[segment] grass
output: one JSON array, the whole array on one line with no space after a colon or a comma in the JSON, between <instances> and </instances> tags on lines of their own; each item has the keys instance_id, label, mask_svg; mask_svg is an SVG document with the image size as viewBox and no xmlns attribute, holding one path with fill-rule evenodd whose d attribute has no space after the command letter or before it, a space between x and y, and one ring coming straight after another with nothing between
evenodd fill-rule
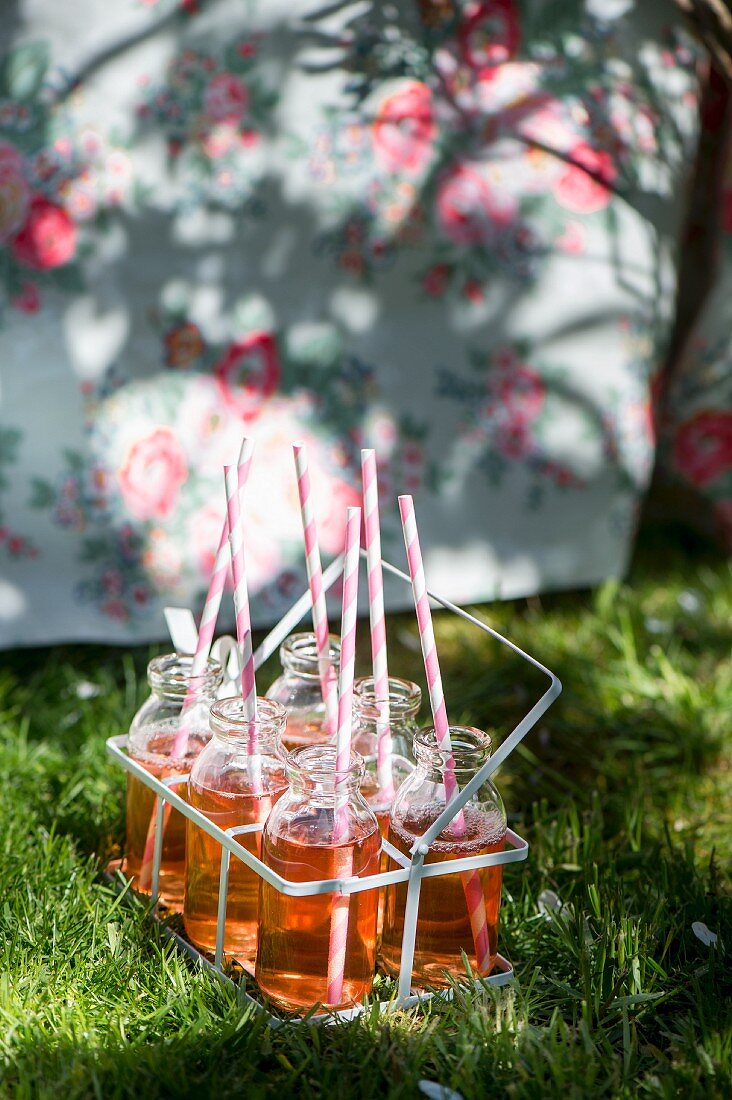
<instances>
[{"instance_id":1,"label":"grass","mask_svg":"<svg viewBox=\"0 0 732 1100\"><path fill-rule=\"evenodd\" d=\"M237 1004L236 996L186 961L151 927L142 903L125 904L100 880L99 868L123 836L123 779L105 758L104 740L125 727L145 693L144 667L151 653L71 647L6 655L0 677L0 1094L16 1097L290 1096L421 1096L419 1081L439 1082L466 1097L726 1097L732 1093L732 1015L729 997L730 907L724 873L730 854L729 717L732 712L732 572L706 549L647 533L626 584L608 583L592 593L567 594L482 608L480 613L546 662L563 680L565 693L499 776L512 824L531 841L529 861L506 870L501 935L503 952L513 959L519 981L509 990L458 992L454 1002L381 1019L374 1013L350 1025L271 1030ZM543 688L494 643L442 615L436 629L453 718L505 734ZM390 624L394 668L421 679L412 617L396 616ZM555 891L563 906L552 915L538 911L543 890ZM691 929L698 920L719 935L715 947L706 946Z\"/></svg>"}]
</instances>

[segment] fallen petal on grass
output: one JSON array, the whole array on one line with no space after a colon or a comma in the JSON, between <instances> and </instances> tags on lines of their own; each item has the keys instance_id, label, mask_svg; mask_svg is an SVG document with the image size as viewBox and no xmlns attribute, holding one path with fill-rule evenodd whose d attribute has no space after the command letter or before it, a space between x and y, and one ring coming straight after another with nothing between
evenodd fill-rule
<instances>
[{"instance_id":1,"label":"fallen petal on grass","mask_svg":"<svg viewBox=\"0 0 732 1100\"><path fill-rule=\"evenodd\" d=\"M711 931L704 922L694 921L691 926L695 936L706 946L715 946L718 940L717 934Z\"/></svg>"},{"instance_id":2,"label":"fallen petal on grass","mask_svg":"<svg viewBox=\"0 0 732 1100\"><path fill-rule=\"evenodd\" d=\"M418 1083L419 1090L430 1100L464 1100L462 1093L436 1082L421 1079Z\"/></svg>"},{"instance_id":3,"label":"fallen petal on grass","mask_svg":"<svg viewBox=\"0 0 732 1100\"><path fill-rule=\"evenodd\" d=\"M545 889L539 895L537 899L537 905L539 912L549 920L555 915L560 915L565 908L559 896L553 890Z\"/></svg>"}]
</instances>

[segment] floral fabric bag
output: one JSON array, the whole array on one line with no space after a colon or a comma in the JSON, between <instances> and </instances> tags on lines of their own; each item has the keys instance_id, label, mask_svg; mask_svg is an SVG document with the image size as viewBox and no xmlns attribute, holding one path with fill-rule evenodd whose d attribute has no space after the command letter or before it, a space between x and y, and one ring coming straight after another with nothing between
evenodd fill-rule
<instances>
[{"instance_id":1,"label":"floral fabric bag","mask_svg":"<svg viewBox=\"0 0 732 1100\"><path fill-rule=\"evenodd\" d=\"M699 51L680 29L671 4L497 0L379 4L267 3L78 0L64 7L42 0L7 21L0 81L1 507L0 645L80 639L120 643L163 635L163 604L201 605L225 508L221 472L247 433L258 441L247 501L247 558L256 625L274 620L306 586L290 442L305 438L310 448L323 553L339 551L346 505L358 499L360 447L377 448L386 557L402 560L395 493L416 493L431 586L460 602L594 583L623 571L655 454L650 392L670 337L685 186L697 139Z\"/></svg>"}]
</instances>

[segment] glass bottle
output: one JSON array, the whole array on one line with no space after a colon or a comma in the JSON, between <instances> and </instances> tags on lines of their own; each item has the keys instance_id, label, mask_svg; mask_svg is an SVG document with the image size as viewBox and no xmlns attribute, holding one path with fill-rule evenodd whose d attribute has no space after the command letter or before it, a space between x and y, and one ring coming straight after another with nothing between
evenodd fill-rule
<instances>
[{"instance_id":1,"label":"glass bottle","mask_svg":"<svg viewBox=\"0 0 732 1100\"><path fill-rule=\"evenodd\" d=\"M358 678L354 685L353 708L353 748L365 758L366 768L362 789L363 796L376 815L383 837L388 834L389 816L394 794L414 768L412 752L413 739L419 728L416 720L421 704L421 690L416 683L391 676L388 681L389 726L392 740L392 796L387 796L379 789L377 774L377 753L381 700L377 697L373 676Z\"/></svg>"},{"instance_id":2,"label":"glass bottle","mask_svg":"<svg viewBox=\"0 0 732 1100\"><path fill-rule=\"evenodd\" d=\"M316 643L314 632L295 633L287 638L280 648L280 655L283 671L266 692L266 697L282 704L287 712L287 725L283 740L284 748L289 749L327 741L328 737L323 727L325 712L322 694ZM336 681L340 655L340 640L337 636L329 635L330 673Z\"/></svg>"},{"instance_id":3,"label":"glass bottle","mask_svg":"<svg viewBox=\"0 0 732 1100\"><path fill-rule=\"evenodd\" d=\"M366 768L361 790L365 799L375 814L383 837L387 838L391 806L397 790L414 768L412 753L413 738L418 731L416 718L421 705L421 690L417 684L400 678L390 677L388 681L389 725L392 742L391 771L392 789L386 792L379 787L377 771L378 739L381 711L373 676L357 679L354 686L353 709L353 746L365 759ZM382 935L385 887L379 889L377 939ZM386 851L382 851L380 870L387 871L389 861Z\"/></svg>"},{"instance_id":4,"label":"glass bottle","mask_svg":"<svg viewBox=\"0 0 732 1100\"><path fill-rule=\"evenodd\" d=\"M449 984L445 976L466 977L461 952L465 952L475 974L488 974L496 959L502 868L501 864L461 873L422 879L412 980L416 986L443 987ZM449 754L439 748L434 728L421 729L413 741L417 768L398 790L391 812L389 840L397 849L409 856L415 839L423 835L445 807L445 772ZM506 815L501 797L492 782L487 779L467 802L463 811L447 825L432 844L424 863L442 863L461 858L502 851L505 843ZM386 972L395 978L399 972L407 887L407 882L387 886L380 960ZM459 788L464 787L491 755L491 737L472 727L450 726L455 779ZM479 966L474 935L480 928L487 937ZM472 926L467 901L471 894L474 917ZM483 903L475 910L475 890ZM391 860L389 869L397 869Z\"/></svg>"},{"instance_id":5,"label":"glass bottle","mask_svg":"<svg viewBox=\"0 0 732 1100\"><path fill-rule=\"evenodd\" d=\"M327 893L298 897L285 895L262 880L260 884L260 924L255 976L262 992L278 1007L287 1011L306 1011L319 1003L333 1010L356 1004L371 991L374 974L378 891L374 889L347 896ZM349 770L341 779L346 786L345 802L341 793L336 806L335 746L322 745L297 748L286 757L289 790L276 804L263 830L262 861L284 877L298 882L377 874L379 867L381 840L377 820L360 793L364 767L361 757L352 752ZM338 984L338 996L333 991L334 968L329 966L332 933L340 920L345 944L345 959ZM335 839L334 828L339 814L341 838Z\"/></svg>"},{"instance_id":6,"label":"glass bottle","mask_svg":"<svg viewBox=\"0 0 732 1100\"><path fill-rule=\"evenodd\" d=\"M159 780L189 772L193 762L209 738L209 709L223 680L223 672L217 663L209 659L203 673L195 678L191 676L192 657L173 653L156 657L148 663L147 675L151 693L133 719L128 736L128 754ZM127 781L126 845L125 873L136 890L150 894L151 866L141 867L153 816L157 809L157 799L152 790L128 772ZM166 907L181 911L184 887L185 845L185 819L178 811L172 810L166 815L159 883L159 899ZM174 788L176 793L185 798L185 783Z\"/></svg>"},{"instance_id":7,"label":"glass bottle","mask_svg":"<svg viewBox=\"0 0 732 1100\"><path fill-rule=\"evenodd\" d=\"M188 781L188 802L222 829L265 822L274 804L288 786L284 765L278 753L278 742L285 728L286 714L281 704L258 697L256 718L253 722L245 716L241 696L215 702L210 711L211 739L194 762ZM186 878L183 917L187 935L198 948L210 952L215 951L222 846L189 819L187 825ZM230 856L224 951L243 962L253 962L256 954L259 882L259 875L234 856ZM261 850L261 831L238 835L236 840L258 857Z\"/></svg>"}]
</instances>

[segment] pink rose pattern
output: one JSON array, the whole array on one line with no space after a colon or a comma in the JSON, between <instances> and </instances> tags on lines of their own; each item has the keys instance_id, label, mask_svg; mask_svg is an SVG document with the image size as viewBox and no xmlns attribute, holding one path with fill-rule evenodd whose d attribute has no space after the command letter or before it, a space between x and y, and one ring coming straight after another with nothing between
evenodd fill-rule
<instances>
[{"instance_id":1,"label":"pink rose pattern","mask_svg":"<svg viewBox=\"0 0 732 1100\"><path fill-rule=\"evenodd\" d=\"M732 552L732 401L727 408L702 407L666 426L666 436L662 441L665 464L677 481L703 496L708 506L708 520L730 552ZM699 400L699 394L685 381L676 397L681 401L686 396L687 408ZM719 357L715 366L729 382L729 359L727 355ZM701 353L702 361L708 356L706 347ZM684 408L683 404L676 403L675 410ZM728 345L729 337L725 336L725 349Z\"/></svg>"},{"instance_id":2,"label":"pink rose pattern","mask_svg":"<svg viewBox=\"0 0 732 1100\"><path fill-rule=\"evenodd\" d=\"M694 486L702 487L732 472L732 412L713 410L701 410L682 425L676 436L674 457L678 468L683 477Z\"/></svg>"},{"instance_id":3,"label":"pink rose pattern","mask_svg":"<svg viewBox=\"0 0 732 1100\"><path fill-rule=\"evenodd\" d=\"M611 186L617 174L611 156L606 152L596 150L584 142L578 142L570 151L571 161L563 171L554 186L553 193L556 200L561 206L573 213L580 214L590 214L602 210L609 204L611 195Z\"/></svg>"},{"instance_id":4,"label":"pink rose pattern","mask_svg":"<svg viewBox=\"0 0 732 1100\"><path fill-rule=\"evenodd\" d=\"M31 204L22 228L13 241L12 249L14 257L21 265L31 269L41 270L58 267L68 263L74 255L76 248L76 229L68 213L61 207L41 198L35 198Z\"/></svg>"},{"instance_id":5,"label":"pink rose pattern","mask_svg":"<svg viewBox=\"0 0 732 1100\"><path fill-rule=\"evenodd\" d=\"M687 243L691 260L696 265L710 262L710 256L695 246L711 235L718 254L714 258L718 268L716 283L701 312L677 362L659 412L659 452L658 465L661 479L674 496L680 488L691 498L691 519L716 535L732 554L732 342L730 336L729 296L732 278L732 149L727 142L719 208L716 219L710 217L708 186L700 187L692 198L690 222L687 232ZM729 91L720 75L713 72L709 93L703 104L704 126L713 131L720 129L729 107Z\"/></svg>"},{"instance_id":6,"label":"pink rose pattern","mask_svg":"<svg viewBox=\"0 0 732 1100\"><path fill-rule=\"evenodd\" d=\"M487 173L479 166L462 163L450 170L439 183L436 197L438 225L442 233L455 244L469 246L489 244L497 229L509 226L515 221L518 211L518 201L508 186L497 188L492 186Z\"/></svg>"},{"instance_id":7,"label":"pink rose pattern","mask_svg":"<svg viewBox=\"0 0 732 1100\"><path fill-rule=\"evenodd\" d=\"M582 44L583 88L572 87L573 65L561 34L525 33L517 0L460 0L453 19L426 30L418 49L402 49L395 67L394 26L355 18L341 64L350 90L337 109L318 109L300 132L280 134L279 152L307 177L330 223L312 239L314 281L322 264L334 264L342 281L376 281L400 262L419 302L451 301L468 311L481 309L499 280L528 286L549 256L583 257L595 227L649 169L656 171L675 137L653 89L605 62L622 52L611 34L578 10L574 35ZM253 478L250 558L253 588L274 616L303 586L295 501L274 512L264 476L291 484L289 444L295 435L307 438L321 482L323 551L336 554L342 539L341 512L357 499L359 446L368 442L379 447L380 488L385 505L397 491L438 491L450 474L425 425L404 414L374 413L381 406L378 370L345 347L326 356L320 347L300 356L287 330L270 318L249 324L230 316L229 339L215 338L185 305L151 311L166 390L151 416L125 399L128 377L120 364L81 388L90 452L65 451L59 476L35 481L30 500L63 534L79 539L88 569L77 595L110 620L127 624L152 613L193 578L203 593L222 515L220 465L231 458L243 430L256 436L263 466ZM44 308L50 292L68 293L83 285L84 263L119 207L147 209L148 197L130 149L101 130L79 127L51 93L43 67L31 99L0 87L0 284L10 308L29 316ZM138 137L163 134L168 152L173 212L187 214L197 206L260 218L268 200L264 158L277 122L279 91L266 64L267 36L235 35L213 46L201 34L174 56L165 73L138 78ZM563 379L563 369L525 341L499 341L494 347L466 349L474 370L425 362L425 386L460 410L459 440L492 484L520 469L526 476L528 509L541 509L548 494L584 490L581 471L557 459L550 429ZM637 491L648 479L655 441L652 411L642 382L623 393L607 393L605 420L584 425ZM702 408L682 428L673 454L680 475L699 488L729 484L730 429L724 413ZM5 526L0 515L0 553L23 558L38 552L31 542ZM671 65L689 70L694 63L688 49L669 37ZM728 501L718 494L719 524L730 526ZM195 4L182 1L187 20L196 21Z\"/></svg>"},{"instance_id":8,"label":"pink rose pattern","mask_svg":"<svg viewBox=\"0 0 732 1100\"><path fill-rule=\"evenodd\" d=\"M265 130L270 124L277 97L275 90L261 77L259 63L259 38L248 36L234 40L223 49L207 51L188 48L173 59L162 83L144 79L137 117L143 130L162 134L166 137L173 178L178 185L175 202L182 209L205 204L239 209L256 216L261 210L262 200L257 191L263 179L263 164L260 153Z\"/></svg>"},{"instance_id":9,"label":"pink rose pattern","mask_svg":"<svg viewBox=\"0 0 732 1100\"><path fill-rule=\"evenodd\" d=\"M4 303L24 314L37 313L44 303L44 289L79 288L83 280L79 254L92 254L99 227L132 199L133 177L131 162L126 149L100 132L76 124L60 99L56 98L48 83L46 51L38 44L28 47L35 70L35 94L14 99L11 80L12 64L7 64L5 77L0 77L0 317Z\"/></svg>"},{"instance_id":10,"label":"pink rose pattern","mask_svg":"<svg viewBox=\"0 0 732 1100\"><path fill-rule=\"evenodd\" d=\"M46 56L36 43L36 84L34 98L12 99L12 87L3 87L0 76L0 319L4 303L24 313L34 313L43 307L44 289L79 288L83 280L79 255L94 252L98 227L131 201L133 185L131 160L126 149L100 133L76 122L46 83Z\"/></svg>"},{"instance_id":11,"label":"pink rose pattern","mask_svg":"<svg viewBox=\"0 0 732 1100\"><path fill-rule=\"evenodd\" d=\"M249 97L247 87L239 77L232 73L220 72L212 76L205 86L203 98L204 114L211 121L215 123L228 123L235 125L239 122L245 113Z\"/></svg>"},{"instance_id":12,"label":"pink rose pattern","mask_svg":"<svg viewBox=\"0 0 732 1100\"><path fill-rule=\"evenodd\" d=\"M119 487L124 502L130 514L138 519L163 518L169 515L174 509L179 488L185 481L188 475L186 460L180 444L171 430L167 428L157 428L148 435L135 441L129 449L118 472Z\"/></svg>"},{"instance_id":13,"label":"pink rose pattern","mask_svg":"<svg viewBox=\"0 0 732 1100\"><path fill-rule=\"evenodd\" d=\"M316 241L316 254L331 258L352 277L368 280L396 261L399 252L416 246L426 259L417 280L424 294L433 298L456 295L475 302L483 299L496 275L526 284L555 251L578 256L587 248L584 224L604 214L616 195L630 193L646 174L664 172L664 150L671 138L652 83L610 59L613 49L623 52L609 28L603 32L578 4L572 27L573 45L565 47L561 33L524 43L518 0L465 0L454 6L454 18L437 19L429 41L431 76L415 65L417 76L384 82L374 73L373 58L390 50L387 24L380 33L364 16L363 42L356 31L347 66L359 74L359 92L369 92L364 109L352 116L339 115L318 128L307 148L311 177L347 210L343 218ZM669 51L673 65L689 68L693 60L687 47L680 45ZM584 83L578 88L576 53L580 49ZM292 143L298 157L305 151L302 141Z\"/></svg>"},{"instance_id":14,"label":"pink rose pattern","mask_svg":"<svg viewBox=\"0 0 732 1100\"><path fill-rule=\"evenodd\" d=\"M167 360L169 385L158 401L159 422L142 430L137 426L150 415L145 397L126 396L127 378L112 370L99 386L84 384L82 392L93 450L117 459L109 466L88 466L79 452L65 452L63 472L56 481L35 480L31 504L47 513L59 528L82 539L90 575L78 586L78 597L118 623L133 624L158 610L160 599L177 601L192 582L203 598L225 512L220 469L236 452L244 431L257 440L257 456L248 487L247 536L248 580L258 602L276 616L304 586L299 512L290 443L299 437L308 443L320 522L320 542L323 553L331 557L341 550L346 506L359 502L360 450L373 436L362 417L369 397L378 397L372 366L343 354L332 363L322 390L306 390L285 380L302 378L314 356L308 343L293 352L290 333L255 329L226 344L215 344L183 313L165 313L158 317L162 362ZM385 415L374 428L373 437L390 460L382 472L382 491L392 493L398 485L417 493L431 474L424 448L425 428L408 418L397 420ZM187 363L193 347L198 371L181 373L181 359Z\"/></svg>"},{"instance_id":15,"label":"pink rose pattern","mask_svg":"<svg viewBox=\"0 0 732 1100\"><path fill-rule=\"evenodd\" d=\"M408 81L396 92L386 97L379 105L372 129L373 142L377 158L389 172L419 173L431 159L433 144L437 131L432 105L432 93L428 86L420 82Z\"/></svg>"},{"instance_id":16,"label":"pink rose pattern","mask_svg":"<svg viewBox=\"0 0 732 1100\"><path fill-rule=\"evenodd\" d=\"M215 373L223 401L237 412L244 421L249 421L258 415L264 401L277 391L280 371L275 340L269 332L256 331L244 339L231 344L216 365Z\"/></svg>"},{"instance_id":17,"label":"pink rose pattern","mask_svg":"<svg viewBox=\"0 0 732 1100\"><path fill-rule=\"evenodd\" d=\"M538 366L527 361L532 351L530 344L521 342L497 348L490 356L476 351L472 356L472 365L477 377L469 380L453 371L442 368L438 376L438 396L459 402L465 417L457 432L472 457L472 461L495 485L500 483L511 465L520 463L529 475L530 483L527 506L538 507L547 487L552 486L561 490L582 488L583 482L579 472L553 458L551 448L545 440L545 431L551 411L548 406L556 371L545 364ZM448 463L441 474L447 481L452 476Z\"/></svg>"},{"instance_id":18,"label":"pink rose pattern","mask_svg":"<svg viewBox=\"0 0 732 1100\"><path fill-rule=\"evenodd\" d=\"M514 57L518 49L520 40L520 28L517 5L513 0L489 0L485 2L471 0L465 6L457 35L461 56L467 67L481 79L490 80L499 66Z\"/></svg>"}]
</instances>

